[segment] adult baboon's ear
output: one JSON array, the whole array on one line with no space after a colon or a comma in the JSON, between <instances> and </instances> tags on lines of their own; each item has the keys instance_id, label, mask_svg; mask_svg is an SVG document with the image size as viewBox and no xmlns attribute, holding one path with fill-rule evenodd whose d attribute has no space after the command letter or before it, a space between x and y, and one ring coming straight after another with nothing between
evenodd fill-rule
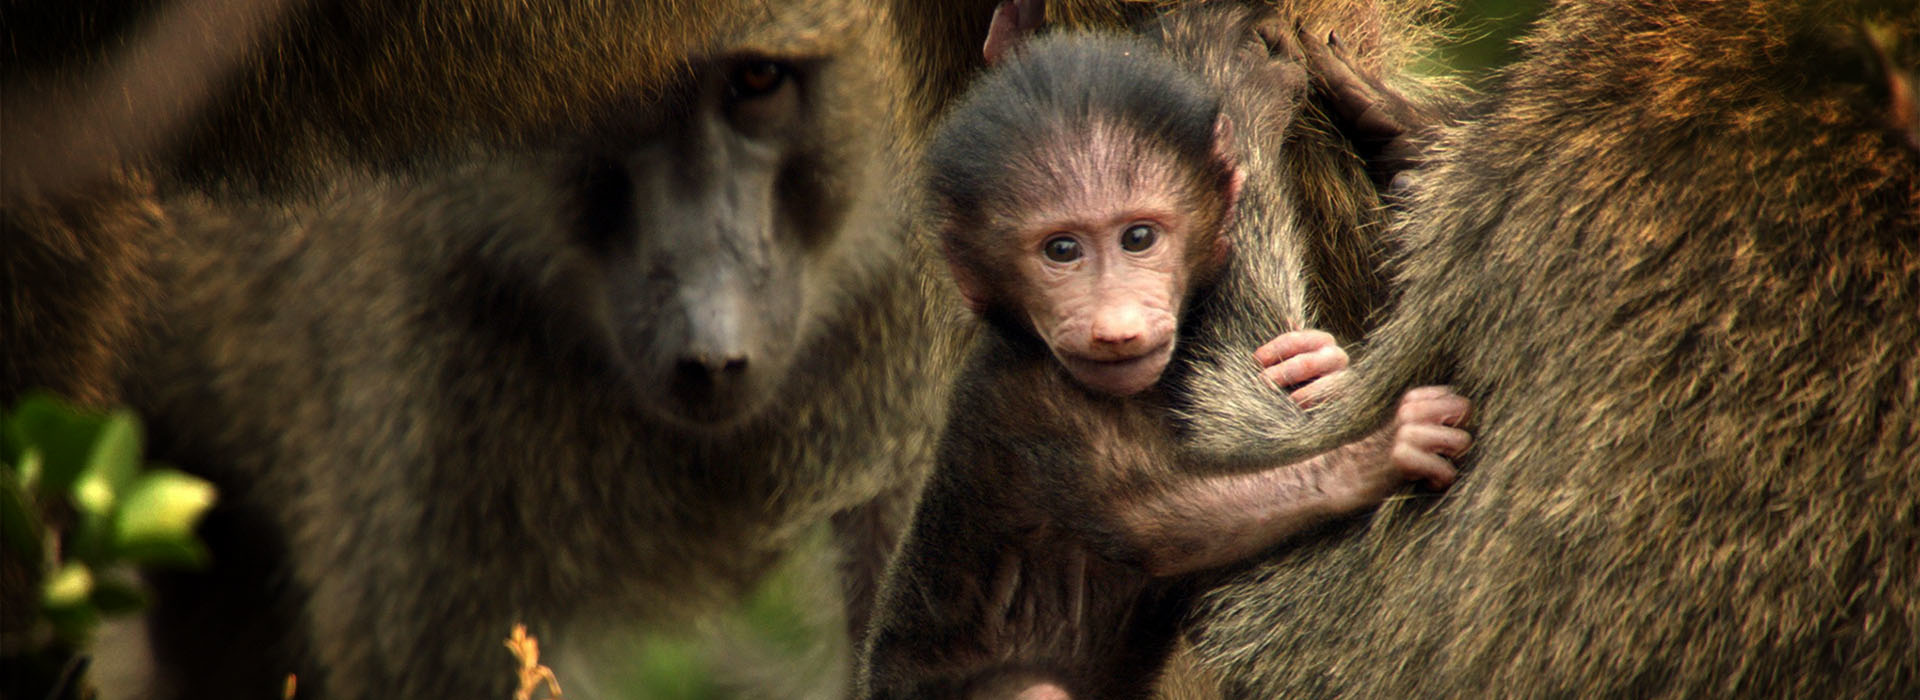
<instances>
[{"instance_id":1,"label":"adult baboon's ear","mask_svg":"<svg viewBox=\"0 0 1920 700\"><path fill-rule=\"evenodd\" d=\"M983 50L983 58L988 65L994 65L1034 34L1044 22L1044 0L1005 0L995 8Z\"/></svg>"}]
</instances>

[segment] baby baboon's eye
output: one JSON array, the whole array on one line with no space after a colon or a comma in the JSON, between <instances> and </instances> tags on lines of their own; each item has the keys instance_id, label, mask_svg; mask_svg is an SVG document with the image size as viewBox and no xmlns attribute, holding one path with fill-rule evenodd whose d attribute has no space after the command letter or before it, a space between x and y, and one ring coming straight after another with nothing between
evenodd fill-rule
<instances>
[{"instance_id":1,"label":"baby baboon's eye","mask_svg":"<svg viewBox=\"0 0 1920 700\"><path fill-rule=\"evenodd\" d=\"M1127 228L1123 233L1120 240L1121 247L1125 250L1131 252L1140 252L1152 247L1157 240L1157 233L1152 226L1145 224L1136 224Z\"/></svg>"},{"instance_id":2,"label":"baby baboon's eye","mask_svg":"<svg viewBox=\"0 0 1920 700\"><path fill-rule=\"evenodd\" d=\"M728 76L728 87L730 96L736 100L752 99L772 93L782 87L790 77L792 71L788 65L781 62L769 60L749 60L738 64L732 68Z\"/></svg>"},{"instance_id":3,"label":"baby baboon's eye","mask_svg":"<svg viewBox=\"0 0 1920 700\"><path fill-rule=\"evenodd\" d=\"M1082 255L1080 243L1072 237L1061 235L1050 239L1044 243L1043 253L1049 260L1060 263L1064 263L1079 259Z\"/></svg>"}]
</instances>

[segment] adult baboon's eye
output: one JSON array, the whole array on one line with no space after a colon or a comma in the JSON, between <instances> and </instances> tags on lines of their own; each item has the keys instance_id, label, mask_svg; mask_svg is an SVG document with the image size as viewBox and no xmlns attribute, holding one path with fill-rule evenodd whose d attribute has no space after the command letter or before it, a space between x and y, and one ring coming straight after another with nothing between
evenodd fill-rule
<instances>
[{"instance_id":1,"label":"adult baboon's eye","mask_svg":"<svg viewBox=\"0 0 1920 700\"><path fill-rule=\"evenodd\" d=\"M1140 252L1152 247L1157 240L1157 233L1152 226L1144 224L1136 224L1127 228L1123 233L1120 240L1122 249L1131 252Z\"/></svg>"},{"instance_id":2,"label":"adult baboon's eye","mask_svg":"<svg viewBox=\"0 0 1920 700\"><path fill-rule=\"evenodd\" d=\"M751 99L769 94L779 89L790 78L791 68L784 63L768 60L749 60L734 66L728 76L729 95L735 99Z\"/></svg>"},{"instance_id":3,"label":"adult baboon's eye","mask_svg":"<svg viewBox=\"0 0 1920 700\"><path fill-rule=\"evenodd\" d=\"M1057 236L1045 242L1043 248L1044 255L1050 260L1061 263L1071 262L1081 257L1082 253L1080 243L1072 237L1066 236Z\"/></svg>"}]
</instances>

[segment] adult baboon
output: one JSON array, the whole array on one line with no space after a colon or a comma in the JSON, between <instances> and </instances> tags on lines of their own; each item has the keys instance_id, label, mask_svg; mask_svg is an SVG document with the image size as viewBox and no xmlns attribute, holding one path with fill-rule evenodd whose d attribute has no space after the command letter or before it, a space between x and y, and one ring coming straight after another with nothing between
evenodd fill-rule
<instances>
[{"instance_id":1,"label":"adult baboon","mask_svg":"<svg viewBox=\"0 0 1920 700\"><path fill-rule=\"evenodd\" d=\"M1448 131L1432 165L1420 174L1400 232L1409 243L1394 311L1354 370L1355 393L1330 401L1304 451L1336 444L1376 425L1399 392L1417 383L1448 381L1476 402L1478 439L1461 482L1440 501L1382 509L1370 524L1292 551L1215 594L1197 645L1246 696L1477 697L1494 692L1524 696L1915 697L1920 686L1920 355L1920 101L1920 12L1907 2L1739 0L1731 2L1566 3L1554 8L1476 120Z\"/></svg>"},{"instance_id":2,"label":"adult baboon","mask_svg":"<svg viewBox=\"0 0 1920 700\"><path fill-rule=\"evenodd\" d=\"M855 551L849 617L860 626L870 581L897 528L894 495L916 483L940 414L951 340L941 294L899 215L893 149L914 143L889 100L900 80L888 15L855 2L762 7L717 42L672 40L661 27L621 36L634 19L678 16L680 4L566 3L413 18L405 8L355 3L317 6L301 33L242 69L244 77L149 170L163 181L149 196L169 229L150 249L158 309L135 339L123 395L149 420L153 454L215 479L223 499L203 530L215 554L211 571L156 578L160 595L150 623L165 696L271 696L287 673L299 673L301 697L502 697L509 681L497 639L519 619L551 646L567 642L576 622L674 620L734 594L813 524L832 519ZM546 30L591 31L569 43Z\"/></svg>"},{"instance_id":3,"label":"adult baboon","mask_svg":"<svg viewBox=\"0 0 1920 700\"><path fill-rule=\"evenodd\" d=\"M247 198L309 195L345 163L380 169L431 170L470 150L543 142L574 131L593 109L656 91L684 60L747 15L744 2L676 2L412 3L389 0L102 0L95 2L10 2L0 7L0 101L7 109L0 142L0 262L0 404L10 405L25 391L41 387L96 406L115 402L131 330L156 293L145 264L169 224L155 199L157 191L208 190Z\"/></svg>"}]
</instances>

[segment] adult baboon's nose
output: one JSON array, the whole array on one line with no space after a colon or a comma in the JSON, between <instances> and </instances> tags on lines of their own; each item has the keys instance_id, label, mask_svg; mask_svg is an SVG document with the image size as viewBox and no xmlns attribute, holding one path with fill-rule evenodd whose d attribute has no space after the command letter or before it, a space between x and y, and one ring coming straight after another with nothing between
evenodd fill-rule
<instances>
[{"instance_id":1,"label":"adult baboon's nose","mask_svg":"<svg viewBox=\"0 0 1920 700\"><path fill-rule=\"evenodd\" d=\"M721 385L736 380L739 376L744 374L748 366L748 359L745 353L703 353L684 355L676 362L676 370L683 381Z\"/></svg>"}]
</instances>

